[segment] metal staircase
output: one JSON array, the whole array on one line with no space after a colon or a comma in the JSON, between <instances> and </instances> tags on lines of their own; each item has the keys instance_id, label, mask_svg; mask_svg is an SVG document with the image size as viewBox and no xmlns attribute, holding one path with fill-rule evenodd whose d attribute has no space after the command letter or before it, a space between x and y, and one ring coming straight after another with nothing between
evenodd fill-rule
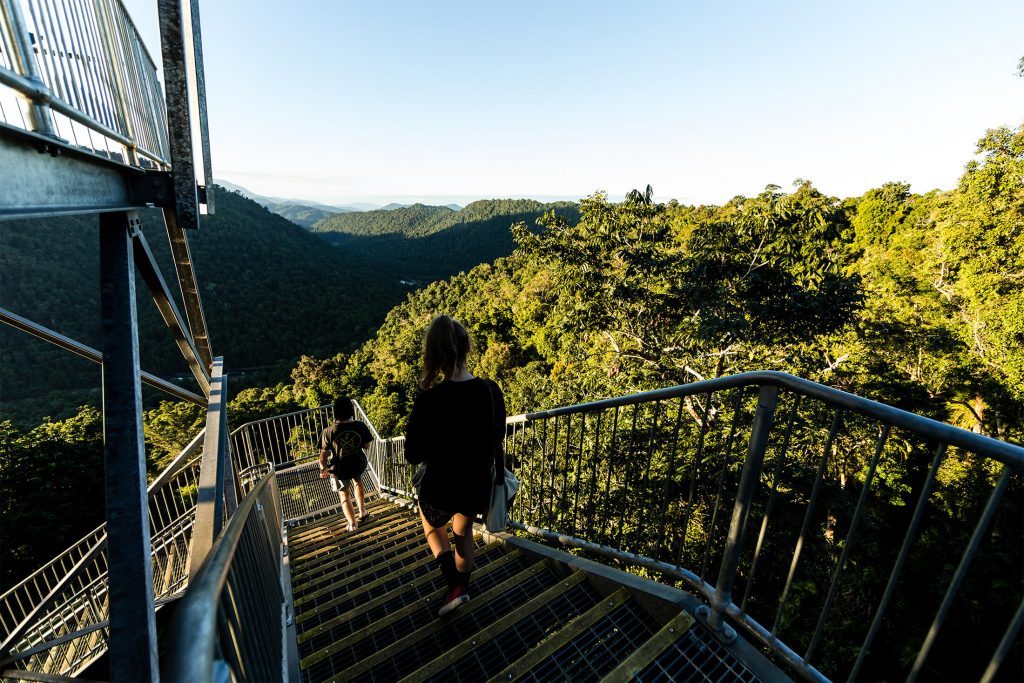
<instances>
[{"instance_id":1,"label":"metal staircase","mask_svg":"<svg viewBox=\"0 0 1024 683\"><path fill-rule=\"evenodd\" d=\"M783 674L762 659L747 652L762 673L760 678L731 651L720 644L682 606L693 601L681 591L676 602L666 598L664 588L539 545L503 534L478 533L471 601L443 619L434 616L445 586L423 537L418 515L407 507L380 500L371 507L372 515L355 533L344 533L344 519L336 514L289 531L288 540L301 680L310 683L338 680L367 681L651 680L744 681L783 679Z\"/></svg>"}]
</instances>

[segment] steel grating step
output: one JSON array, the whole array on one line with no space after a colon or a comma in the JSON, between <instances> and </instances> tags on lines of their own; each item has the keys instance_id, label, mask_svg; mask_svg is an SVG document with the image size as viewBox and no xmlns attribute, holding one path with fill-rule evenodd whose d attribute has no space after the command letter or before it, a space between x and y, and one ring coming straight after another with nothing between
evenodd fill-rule
<instances>
[{"instance_id":1,"label":"steel grating step","mask_svg":"<svg viewBox=\"0 0 1024 683\"><path fill-rule=\"evenodd\" d=\"M427 681L458 681L473 682L486 680L523 656L543 640L595 605L601 598L587 581L583 572L577 572L558 583L547 591L520 605L502 618L452 649L421 667L402 680L408 683Z\"/></svg>"},{"instance_id":2,"label":"steel grating step","mask_svg":"<svg viewBox=\"0 0 1024 683\"><path fill-rule=\"evenodd\" d=\"M295 556L297 570L315 566L320 562L342 550L346 552L358 552L359 547L364 547L373 540L379 541L383 538L390 538L396 535L403 535L411 529L419 526L417 522L398 514L366 520L357 530L351 532L345 531L346 521L336 528L329 528L322 536L308 540L301 544L289 541L290 550Z\"/></svg>"},{"instance_id":3,"label":"steel grating step","mask_svg":"<svg viewBox=\"0 0 1024 683\"><path fill-rule=\"evenodd\" d=\"M373 581L352 588L343 592L340 596L329 599L308 601L296 616L297 629L300 634L341 614L364 604L369 600L374 600L422 577L437 571L437 563L431 554L413 563L402 567ZM495 542L485 546L478 543L476 561L480 567L505 554L499 543Z\"/></svg>"},{"instance_id":4,"label":"steel grating step","mask_svg":"<svg viewBox=\"0 0 1024 683\"><path fill-rule=\"evenodd\" d=\"M336 508L334 512L327 513L319 518L294 525L290 528L289 539L291 543L300 545L313 542L331 532L344 528L346 523L340 508ZM367 502L367 509L370 515L368 521L401 511L400 507L386 501L378 499Z\"/></svg>"},{"instance_id":5,"label":"steel grating step","mask_svg":"<svg viewBox=\"0 0 1024 683\"><path fill-rule=\"evenodd\" d=\"M416 630L437 620L436 613L437 605L445 590L439 586L431 593L422 595L402 608L376 621L350 636L301 659L303 681L333 680L338 677L349 678L353 664L365 658L367 654L376 652L398 641ZM476 591L486 590L522 573L527 567L520 551L513 551L474 572L473 585Z\"/></svg>"},{"instance_id":6,"label":"steel grating step","mask_svg":"<svg viewBox=\"0 0 1024 683\"><path fill-rule=\"evenodd\" d=\"M403 635L387 646L353 664L345 673L346 679L354 681L393 681L414 671L447 650L460 644L497 621L521 604L557 585L560 580L554 564L547 560L541 560L509 579L485 591L477 584L471 583L472 599L449 616L441 619L431 616L429 622L412 632ZM436 602L427 606L430 613L438 607Z\"/></svg>"},{"instance_id":7,"label":"steel grating step","mask_svg":"<svg viewBox=\"0 0 1024 683\"><path fill-rule=\"evenodd\" d=\"M418 523L403 516L395 516L368 522L353 532L339 531L328 534L323 538L297 547L295 543L289 542L290 552L294 557L295 571L302 572L313 570L325 561L330 561L337 557L339 552L345 554L357 554L366 547L401 538L420 530Z\"/></svg>"},{"instance_id":8,"label":"steel grating step","mask_svg":"<svg viewBox=\"0 0 1024 683\"><path fill-rule=\"evenodd\" d=\"M341 569L337 576L323 577L323 582L310 584L302 591L303 595L294 601L296 609L306 610L311 603L316 604L326 600L332 600L379 579L399 572L406 568L424 561L433 561L433 557L425 541L421 540L419 545L411 547L403 554L389 558L385 555L380 555L368 562L361 562L356 569ZM476 536L475 541L478 546L482 539Z\"/></svg>"},{"instance_id":9,"label":"steel grating step","mask_svg":"<svg viewBox=\"0 0 1024 683\"><path fill-rule=\"evenodd\" d=\"M494 681L533 681L566 680L593 681L601 678L643 644L655 632L650 623L651 619L629 595L628 591L623 588L602 600L590 610L532 650L526 655L489 680Z\"/></svg>"},{"instance_id":10,"label":"steel grating step","mask_svg":"<svg viewBox=\"0 0 1024 683\"><path fill-rule=\"evenodd\" d=\"M387 592L380 592L376 595L365 593L361 599L350 600L352 607L344 612L336 611L333 618L322 619L320 623L306 628L298 638L300 646L315 638L308 648L310 652L348 636L365 626L427 596L435 595L445 587L435 561L432 556L414 579L411 575L399 576L400 584ZM491 570L484 570L497 560L507 557L506 563L516 560L518 556L507 555L495 544L488 556L482 558L476 577L486 576Z\"/></svg>"},{"instance_id":11,"label":"steel grating step","mask_svg":"<svg viewBox=\"0 0 1024 683\"><path fill-rule=\"evenodd\" d=\"M300 596L327 583L335 583L339 580L359 573L366 568L383 561L393 561L401 563L410 557L414 557L427 547L421 531L415 535L411 534L402 538L396 543L383 542L379 545L371 544L356 553L340 553L338 557L322 564L312 571L297 570L293 575L293 591L296 596Z\"/></svg>"},{"instance_id":12,"label":"steel grating step","mask_svg":"<svg viewBox=\"0 0 1024 683\"><path fill-rule=\"evenodd\" d=\"M701 626L695 624L681 633L670 634L672 638L664 638L657 652L652 652L653 657L642 663L640 658L621 673L613 672L604 680L613 683L620 681L667 682L683 681L695 683L760 683L760 678L719 643ZM659 640L657 635L651 641Z\"/></svg>"}]
</instances>

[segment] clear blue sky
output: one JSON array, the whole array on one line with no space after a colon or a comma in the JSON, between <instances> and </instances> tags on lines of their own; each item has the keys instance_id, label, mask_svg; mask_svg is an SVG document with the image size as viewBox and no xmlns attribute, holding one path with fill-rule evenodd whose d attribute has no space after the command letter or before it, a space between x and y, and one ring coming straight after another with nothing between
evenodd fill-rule
<instances>
[{"instance_id":1,"label":"clear blue sky","mask_svg":"<svg viewBox=\"0 0 1024 683\"><path fill-rule=\"evenodd\" d=\"M891 180L911 182L914 192L952 188L986 128L1024 122L1024 80L1015 73L1024 52L1024 1L792 2L417 1L207 0L201 3L214 174L260 193L340 203L352 201L467 201L473 198L522 196L576 198L604 189L616 200L631 188L652 185L658 198L718 204L737 194L754 195L771 182L787 188L800 177L829 194L846 198ZM156 0L129 0L128 5L146 32Z\"/></svg>"}]
</instances>

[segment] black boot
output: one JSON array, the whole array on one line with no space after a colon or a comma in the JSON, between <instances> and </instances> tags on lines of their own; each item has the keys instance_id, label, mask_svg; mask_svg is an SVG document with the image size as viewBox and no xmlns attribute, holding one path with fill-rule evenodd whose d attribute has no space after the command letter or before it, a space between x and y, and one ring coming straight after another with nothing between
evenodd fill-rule
<instances>
[{"instance_id":1,"label":"black boot","mask_svg":"<svg viewBox=\"0 0 1024 683\"><path fill-rule=\"evenodd\" d=\"M450 590L461 583L460 578L460 572L457 570L453 551L449 550L444 552L436 557L439 566L443 577L448 588Z\"/></svg>"}]
</instances>

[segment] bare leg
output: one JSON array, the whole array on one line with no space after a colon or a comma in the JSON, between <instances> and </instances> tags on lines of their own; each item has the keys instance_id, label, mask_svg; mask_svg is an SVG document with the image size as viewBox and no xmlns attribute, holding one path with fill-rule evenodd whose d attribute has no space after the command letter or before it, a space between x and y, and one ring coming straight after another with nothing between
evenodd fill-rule
<instances>
[{"instance_id":1,"label":"bare leg","mask_svg":"<svg viewBox=\"0 0 1024 683\"><path fill-rule=\"evenodd\" d=\"M356 520L346 487L342 487L339 492L343 512L348 523L348 530L351 531L355 529L356 525Z\"/></svg>"},{"instance_id":2,"label":"bare leg","mask_svg":"<svg viewBox=\"0 0 1024 683\"><path fill-rule=\"evenodd\" d=\"M360 479L356 478L354 483L356 500L358 507L360 521L366 517L367 515L364 498L364 490Z\"/></svg>"},{"instance_id":3,"label":"bare leg","mask_svg":"<svg viewBox=\"0 0 1024 683\"><path fill-rule=\"evenodd\" d=\"M451 546L447 530L447 526L438 528L431 525L424 516L421 508L420 512L421 520L428 545L435 558L443 553L451 550Z\"/></svg>"},{"instance_id":4,"label":"bare leg","mask_svg":"<svg viewBox=\"0 0 1024 683\"><path fill-rule=\"evenodd\" d=\"M456 513L452 521L452 528L455 538L456 567L461 572L467 573L473 570L474 566L473 518Z\"/></svg>"}]
</instances>

